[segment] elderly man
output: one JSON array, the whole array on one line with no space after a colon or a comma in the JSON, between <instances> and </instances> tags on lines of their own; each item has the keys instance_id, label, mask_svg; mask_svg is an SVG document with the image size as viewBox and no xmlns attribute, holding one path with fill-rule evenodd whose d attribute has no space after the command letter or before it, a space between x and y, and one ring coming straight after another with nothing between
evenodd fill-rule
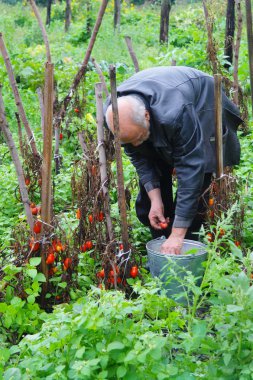
<instances>
[{"instance_id":1,"label":"elderly man","mask_svg":"<svg viewBox=\"0 0 253 380\"><path fill-rule=\"evenodd\" d=\"M142 223L150 227L153 237L157 237L166 234L168 238L163 245L161 251L176 254L180 253L184 238L194 238L193 232L197 232L203 222L204 207L200 200L200 196L210 183L212 174L216 169L215 154L214 101L214 81L212 76L192 68L172 66L174 67L158 67L145 70L135 74L118 87L117 91L119 116L120 138L126 152L137 171L140 181L140 191L136 203L137 216ZM223 94L223 134L224 166L231 166L239 163L240 153L240 147L236 132L238 125L242 122L237 107ZM112 109L109 98L105 107L107 124L113 133L113 120ZM175 167L177 178L177 193L175 202L173 201L172 184L172 171Z\"/></svg>"}]
</instances>

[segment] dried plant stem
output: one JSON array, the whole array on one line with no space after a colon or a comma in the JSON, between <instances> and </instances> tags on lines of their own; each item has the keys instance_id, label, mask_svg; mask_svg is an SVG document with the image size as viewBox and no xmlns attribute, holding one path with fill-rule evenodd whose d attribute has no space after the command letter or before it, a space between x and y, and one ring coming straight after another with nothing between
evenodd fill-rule
<instances>
[{"instance_id":1,"label":"dried plant stem","mask_svg":"<svg viewBox=\"0 0 253 380\"><path fill-rule=\"evenodd\" d=\"M2 93L2 87L0 84L0 127L2 131L11 154L17 175L19 184L21 199L24 205L26 215L29 226L32 233L33 229L33 218L30 207L30 203L27 190L25 183L25 178L21 162L19 158L17 149L14 142L12 135L10 131L6 120L3 100Z\"/></svg>"},{"instance_id":2,"label":"dried plant stem","mask_svg":"<svg viewBox=\"0 0 253 380\"><path fill-rule=\"evenodd\" d=\"M214 77L214 87L215 95L214 93L215 101L215 133L216 155L216 177L219 178L223 175L223 154L222 133L222 90L221 88L222 78L220 74L215 74Z\"/></svg>"},{"instance_id":3,"label":"dried plant stem","mask_svg":"<svg viewBox=\"0 0 253 380\"><path fill-rule=\"evenodd\" d=\"M207 31L208 37L208 45L207 49L210 62L212 65L213 72L214 74L218 72L218 68L217 51L213 38L212 29L213 31L213 21L210 16L209 13L206 2L206 0L203 0L203 6L206 24Z\"/></svg>"},{"instance_id":4,"label":"dried plant stem","mask_svg":"<svg viewBox=\"0 0 253 380\"><path fill-rule=\"evenodd\" d=\"M7 50L5 46L3 38L2 33L0 33L0 50L3 57L4 61L7 71L14 96L16 105L18 109L20 117L25 128L27 135L29 144L30 144L33 154L36 158L40 157L39 153L37 149L33 133L29 125L23 105L21 99L17 86L13 71L8 54Z\"/></svg>"},{"instance_id":5,"label":"dried plant stem","mask_svg":"<svg viewBox=\"0 0 253 380\"><path fill-rule=\"evenodd\" d=\"M114 235L112 222L110 212L110 205L108 187L107 165L106 160L106 155L104 143L104 128L103 123L104 119L103 114L103 102L102 93L103 87L102 83L97 83L95 86L96 101L97 119L97 129L98 149L99 153L100 173L102 187L104 198L104 206L107 225L108 233L110 241L114 240Z\"/></svg>"},{"instance_id":6,"label":"dried plant stem","mask_svg":"<svg viewBox=\"0 0 253 380\"><path fill-rule=\"evenodd\" d=\"M122 240L124 251L127 252L129 251L129 244L128 227L127 220L126 203L124 187L123 167L122 160L121 151L121 147L119 135L119 120L117 100L116 77L116 73L115 66L110 65L110 76L111 92L111 96L113 116L114 135L115 141L115 147L117 170L117 178L118 188L117 186L118 194L118 201L120 216L121 226Z\"/></svg>"}]
</instances>

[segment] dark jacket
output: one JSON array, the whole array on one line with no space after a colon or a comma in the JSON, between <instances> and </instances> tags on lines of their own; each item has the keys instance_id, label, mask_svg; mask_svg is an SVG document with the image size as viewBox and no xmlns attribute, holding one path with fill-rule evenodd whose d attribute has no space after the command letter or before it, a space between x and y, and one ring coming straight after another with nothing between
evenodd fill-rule
<instances>
[{"instance_id":1,"label":"dark jacket","mask_svg":"<svg viewBox=\"0 0 253 380\"><path fill-rule=\"evenodd\" d=\"M151 117L150 131L151 131L149 139L138 147L127 144L123 147L136 169L141 182L148 191L159 186L159 168L156 164L156 157L161 159L171 166L175 167L178 181L177 202L175 213L176 215L174 227L189 227L196 212L203 181L204 174L214 172L216 167L215 157L214 118L214 81L212 76L192 68L172 66L174 67L158 67L145 70L134 75L120 85L117 91L119 97L130 94L136 94L142 98ZM223 134L224 166L239 164L240 152L240 147L236 132L238 125L242 122L237 107L223 94Z\"/></svg>"}]
</instances>

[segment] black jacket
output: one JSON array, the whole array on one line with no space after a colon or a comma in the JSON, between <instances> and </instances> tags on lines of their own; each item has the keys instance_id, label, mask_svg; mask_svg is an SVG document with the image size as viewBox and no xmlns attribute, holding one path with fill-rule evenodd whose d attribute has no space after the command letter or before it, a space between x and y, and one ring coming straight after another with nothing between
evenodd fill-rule
<instances>
[{"instance_id":1,"label":"black jacket","mask_svg":"<svg viewBox=\"0 0 253 380\"><path fill-rule=\"evenodd\" d=\"M159 168L156 164L156 156L163 160L170 166L175 167L178 181L177 202L175 213L176 215L174 227L189 227L196 212L203 181L204 173L214 172L216 167L215 156L214 119L214 81L212 76L192 68L172 66L173 67L158 67L145 70L134 75L120 85L117 90L118 96L133 94L140 96L150 114L151 119L149 139L138 147L127 144L123 147L136 169L141 182L148 191L159 186ZM223 94L223 134L224 166L239 164L240 152L240 147L236 132L238 125L242 122L237 107Z\"/></svg>"}]
</instances>

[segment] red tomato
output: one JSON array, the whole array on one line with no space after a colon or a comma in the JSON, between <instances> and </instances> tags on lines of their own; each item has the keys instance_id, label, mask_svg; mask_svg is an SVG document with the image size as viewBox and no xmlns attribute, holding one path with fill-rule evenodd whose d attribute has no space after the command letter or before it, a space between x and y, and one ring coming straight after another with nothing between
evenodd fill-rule
<instances>
[{"instance_id":1,"label":"red tomato","mask_svg":"<svg viewBox=\"0 0 253 380\"><path fill-rule=\"evenodd\" d=\"M122 279L119 277L118 276L117 281L118 284L122 282Z\"/></svg>"},{"instance_id":2,"label":"red tomato","mask_svg":"<svg viewBox=\"0 0 253 380\"><path fill-rule=\"evenodd\" d=\"M105 274L104 269L103 269L97 273L97 276L101 278L104 278Z\"/></svg>"},{"instance_id":3,"label":"red tomato","mask_svg":"<svg viewBox=\"0 0 253 380\"><path fill-rule=\"evenodd\" d=\"M55 257L53 253L50 253L47 258L46 260L46 264L49 264L47 265L52 264L53 264L55 260Z\"/></svg>"},{"instance_id":4,"label":"red tomato","mask_svg":"<svg viewBox=\"0 0 253 380\"><path fill-rule=\"evenodd\" d=\"M166 222L160 222L159 225L162 229L166 229L168 227L168 223Z\"/></svg>"},{"instance_id":5,"label":"red tomato","mask_svg":"<svg viewBox=\"0 0 253 380\"><path fill-rule=\"evenodd\" d=\"M39 220L37 220L34 225L33 230L35 234L37 234L41 232L42 222Z\"/></svg>"},{"instance_id":6,"label":"red tomato","mask_svg":"<svg viewBox=\"0 0 253 380\"><path fill-rule=\"evenodd\" d=\"M84 244L80 246L80 251L82 252L86 252L86 245L84 242Z\"/></svg>"},{"instance_id":7,"label":"red tomato","mask_svg":"<svg viewBox=\"0 0 253 380\"><path fill-rule=\"evenodd\" d=\"M133 266L132 268L131 266L130 272L130 276L133 278L137 277L138 273L138 267L137 266Z\"/></svg>"},{"instance_id":8,"label":"red tomato","mask_svg":"<svg viewBox=\"0 0 253 380\"><path fill-rule=\"evenodd\" d=\"M36 207L32 208L31 209L32 215L37 215L38 213L38 208Z\"/></svg>"},{"instance_id":9,"label":"red tomato","mask_svg":"<svg viewBox=\"0 0 253 380\"><path fill-rule=\"evenodd\" d=\"M75 113L79 113L79 109L77 108L75 108L74 111Z\"/></svg>"},{"instance_id":10,"label":"red tomato","mask_svg":"<svg viewBox=\"0 0 253 380\"><path fill-rule=\"evenodd\" d=\"M35 242L35 241L33 237L30 239L29 246L32 252L36 252L39 248L40 247L40 243L39 242Z\"/></svg>"},{"instance_id":11,"label":"red tomato","mask_svg":"<svg viewBox=\"0 0 253 380\"><path fill-rule=\"evenodd\" d=\"M101 211L100 211L97 216L97 220L100 222L102 222L104 218L104 213Z\"/></svg>"},{"instance_id":12,"label":"red tomato","mask_svg":"<svg viewBox=\"0 0 253 380\"><path fill-rule=\"evenodd\" d=\"M213 237L212 233L208 232L207 235L207 239L210 243L211 242L213 241Z\"/></svg>"},{"instance_id":13,"label":"red tomato","mask_svg":"<svg viewBox=\"0 0 253 380\"><path fill-rule=\"evenodd\" d=\"M28 176L26 179L25 177L25 182L26 186L29 186L30 184L30 179Z\"/></svg>"},{"instance_id":14,"label":"red tomato","mask_svg":"<svg viewBox=\"0 0 253 380\"><path fill-rule=\"evenodd\" d=\"M214 211L213 210L209 210L209 216L212 220L214 217Z\"/></svg>"},{"instance_id":15,"label":"red tomato","mask_svg":"<svg viewBox=\"0 0 253 380\"><path fill-rule=\"evenodd\" d=\"M92 249L93 245L92 241L87 241L85 244L86 249L88 250Z\"/></svg>"},{"instance_id":16,"label":"red tomato","mask_svg":"<svg viewBox=\"0 0 253 380\"><path fill-rule=\"evenodd\" d=\"M59 139L62 140L63 138L63 134L61 132L59 135Z\"/></svg>"},{"instance_id":17,"label":"red tomato","mask_svg":"<svg viewBox=\"0 0 253 380\"><path fill-rule=\"evenodd\" d=\"M33 201L30 205L30 208L35 208L36 206L36 205Z\"/></svg>"},{"instance_id":18,"label":"red tomato","mask_svg":"<svg viewBox=\"0 0 253 380\"><path fill-rule=\"evenodd\" d=\"M119 245L119 249L122 250L123 250L123 244L122 243Z\"/></svg>"},{"instance_id":19,"label":"red tomato","mask_svg":"<svg viewBox=\"0 0 253 380\"><path fill-rule=\"evenodd\" d=\"M90 214L88 217L89 222L92 223L93 221L93 216Z\"/></svg>"},{"instance_id":20,"label":"red tomato","mask_svg":"<svg viewBox=\"0 0 253 380\"><path fill-rule=\"evenodd\" d=\"M240 245L242 244L238 241L235 241L235 245L238 247L242 246Z\"/></svg>"},{"instance_id":21,"label":"red tomato","mask_svg":"<svg viewBox=\"0 0 253 380\"><path fill-rule=\"evenodd\" d=\"M70 266L72 262L72 259L70 258L66 258L64 261L64 270L67 270Z\"/></svg>"}]
</instances>

